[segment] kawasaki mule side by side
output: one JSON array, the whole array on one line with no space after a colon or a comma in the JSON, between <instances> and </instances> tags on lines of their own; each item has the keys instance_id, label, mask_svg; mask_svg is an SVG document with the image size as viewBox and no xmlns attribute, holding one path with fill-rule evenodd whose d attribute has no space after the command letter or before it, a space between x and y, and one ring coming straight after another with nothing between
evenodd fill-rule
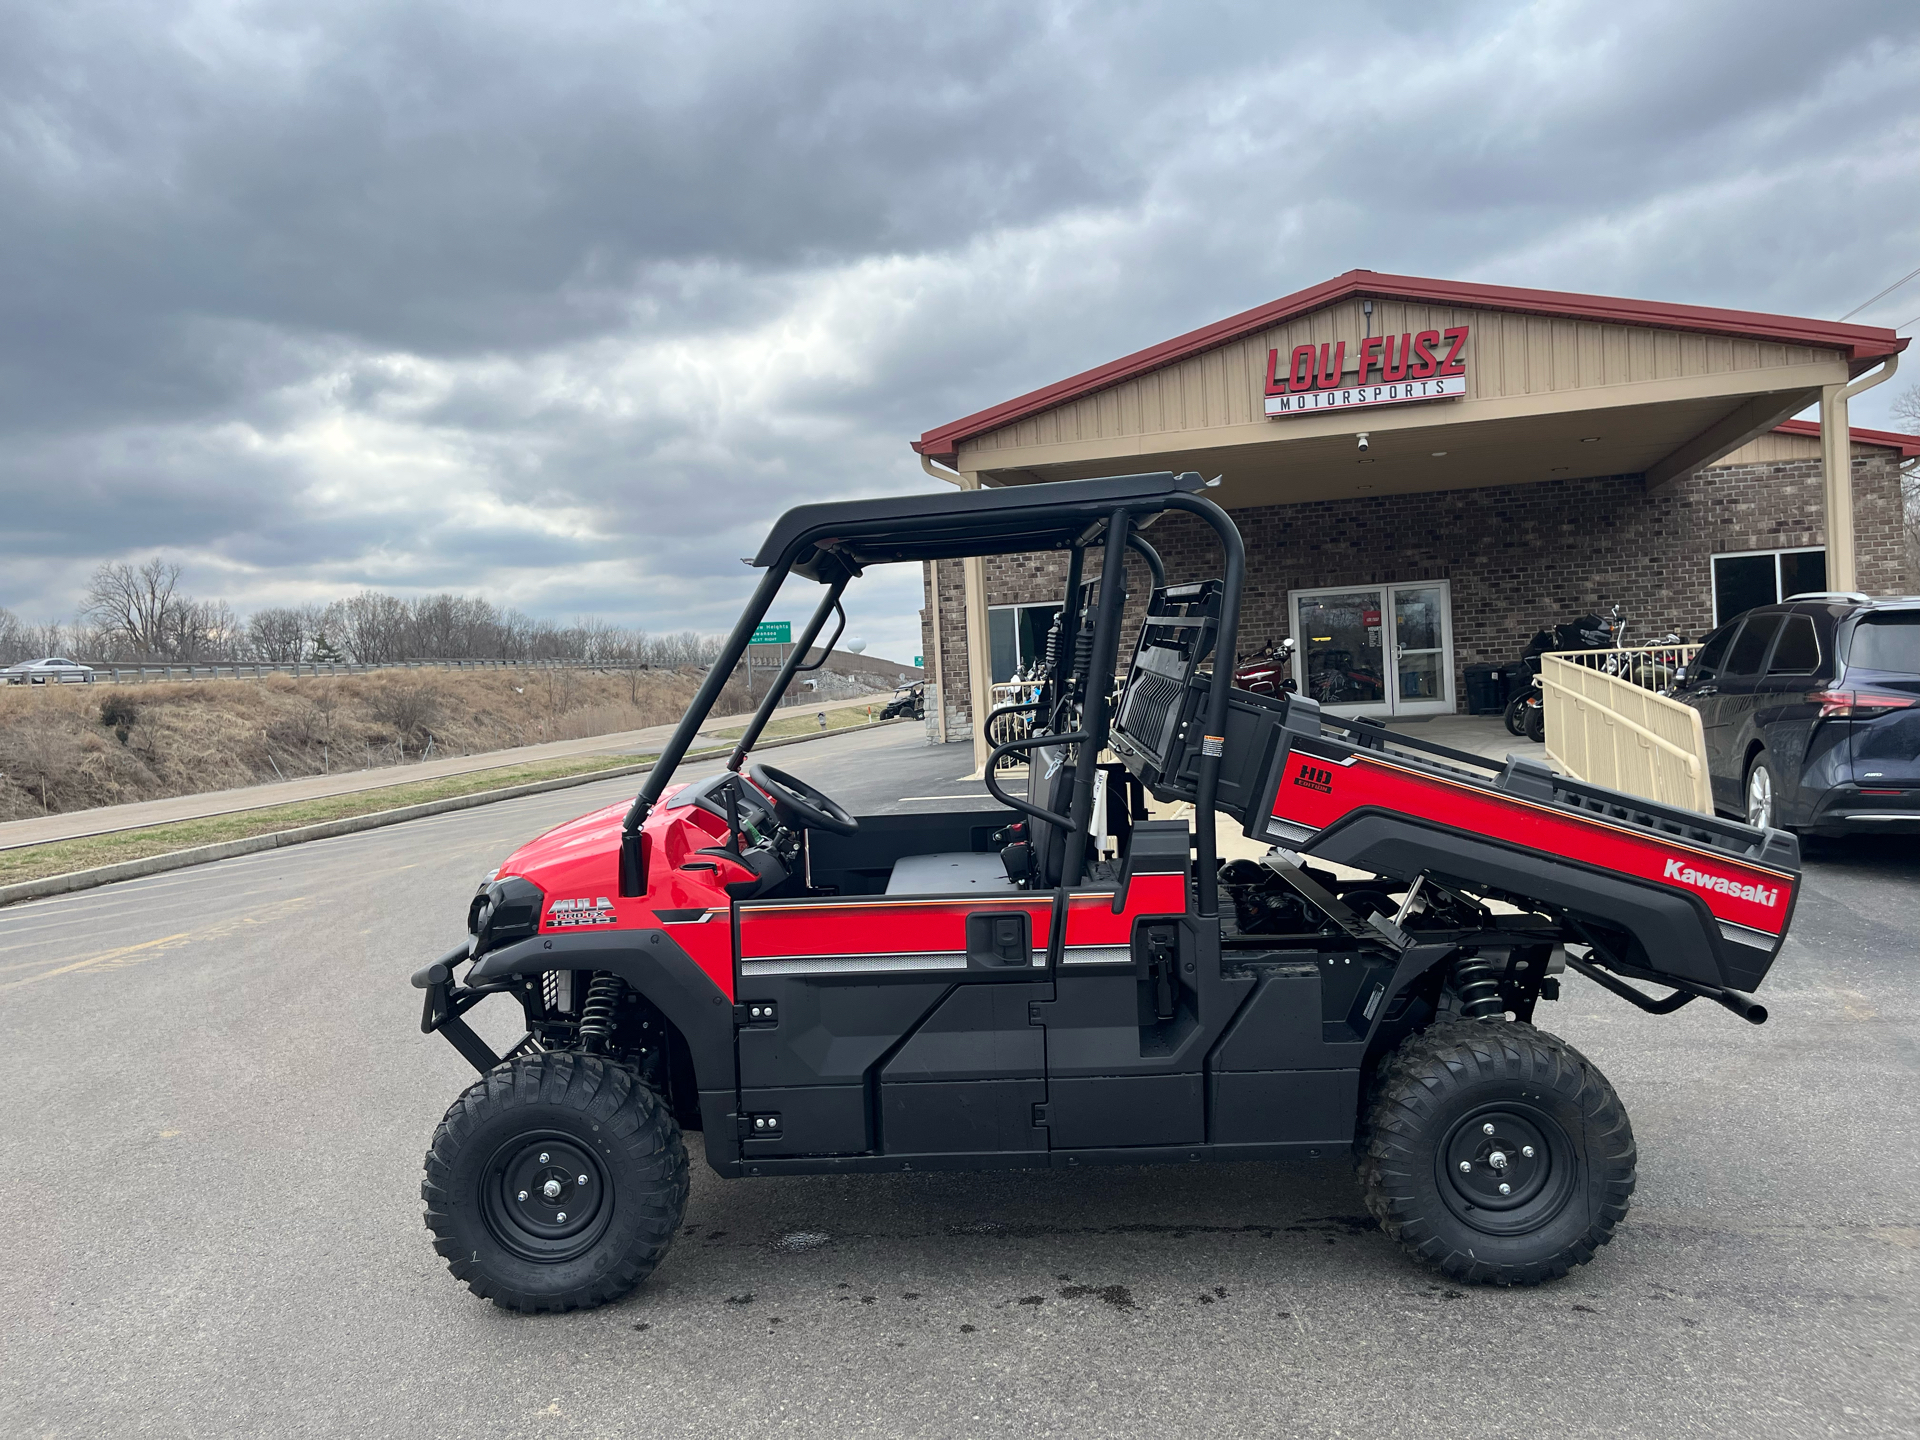
<instances>
[{"instance_id":1,"label":"kawasaki mule side by side","mask_svg":"<svg viewBox=\"0 0 1920 1440\"><path fill-rule=\"evenodd\" d=\"M1355 1156L1366 1203L1388 1237L1458 1280L1533 1284L1588 1261L1625 1215L1635 1179L1635 1138L1618 1096L1590 1060L1534 1023L1572 970L1652 1015L1705 998L1759 1024L1758 987L1785 938L1800 876L1793 837L1588 786L1523 758L1497 764L1322 711L1309 696L1232 686L1244 565L1240 533L1197 476L1163 473L799 507L780 518L754 561L765 573L718 660L635 800L575 819L514 852L472 897L465 939L413 976L424 993L423 1029L446 1037L481 1075L448 1109L425 1158L426 1221L451 1271L477 1294L522 1311L559 1310L616 1300L645 1278L672 1243L688 1193L687 1133L721 1177ZM807 656L855 578L876 564L1049 551L1064 555L1065 595L1018 738L993 753L1028 762L1013 794L986 768L997 808L861 817L798 777L750 759L760 733ZM782 585L795 578L821 586L818 606L724 768L688 782L677 775L683 756ZM1220 559L1215 578L1170 584L1145 530L1169 511L1212 534ZM494 996L524 1012L525 1037L496 1055L464 1018ZM1215 821L1226 815L1262 858L1219 861ZM1146 798L1191 803L1200 823L1150 818ZM1130 579L1145 613L1121 666Z\"/></svg>"}]
</instances>

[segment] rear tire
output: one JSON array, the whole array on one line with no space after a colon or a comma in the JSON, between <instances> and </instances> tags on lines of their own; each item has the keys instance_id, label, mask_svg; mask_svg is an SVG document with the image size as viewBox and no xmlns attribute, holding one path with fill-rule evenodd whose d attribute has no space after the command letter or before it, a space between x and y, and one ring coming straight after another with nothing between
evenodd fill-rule
<instances>
[{"instance_id":1,"label":"rear tire","mask_svg":"<svg viewBox=\"0 0 1920 1440\"><path fill-rule=\"evenodd\" d=\"M1635 1183L1636 1149L1628 1116L1606 1078L1572 1047L1528 1024L1495 1020L1442 1021L1411 1037L1381 1063L1370 1098L1359 1168L1367 1207L1386 1233L1411 1254L1460 1282L1530 1286L1563 1276L1575 1265L1587 1263L1625 1215Z\"/></svg>"},{"instance_id":2,"label":"rear tire","mask_svg":"<svg viewBox=\"0 0 1920 1440\"><path fill-rule=\"evenodd\" d=\"M678 1125L663 1102L631 1072L597 1056L541 1052L499 1066L459 1096L439 1126L425 1160L425 1221L452 1274L499 1307L530 1313L593 1307L623 1297L650 1274L666 1251L681 1221L688 1191L688 1162Z\"/></svg>"},{"instance_id":3,"label":"rear tire","mask_svg":"<svg viewBox=\"0 0 1920 1440\"><path fill-rule=\"evenodd\" d=\"M1749 825L1765 828L1778 826L1778 789L1766 753L1762 751L1752 759L1745 781L1745 818Z\"/></svg>"},{"instance_id":4,"label":"rear tire","mask_svg":"<svg viewBox=\"0 0 1920 1440\"><path fill-rule=\"evenodd\" d=\"M1544 715L1544 704L1536 703L1526 707L1523 713L1523 728L1526 739L1535 743L1543 743L1545 730Z\"/></svg>"},{"instance_id":5,"label":"rear tire","mask_svg":"<svg viewBox=\"0 0 1920 1440\"><path fill-rule=\"evenodd\" d=\"M1503 718L1508 733L1517 737L1523 733L1523 709L1528 696L1526 691L1512 697L1506 705Z\"/></svg>"}]
</instances>

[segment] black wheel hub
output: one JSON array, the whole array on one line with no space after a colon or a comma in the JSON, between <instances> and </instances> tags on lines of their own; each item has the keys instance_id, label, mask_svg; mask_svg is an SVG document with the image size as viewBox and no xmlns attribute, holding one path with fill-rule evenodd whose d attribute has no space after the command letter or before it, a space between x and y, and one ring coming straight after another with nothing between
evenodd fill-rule
<instances>
[{"instance_id":1,"label":"black wheel hub","mask_svg":"<svg viewBox=\"0 0 1920 1440\"><path fill-rule=\"evenodd\" d=\"M1442 1198L1456 1216L1474 1228L1493 1235L1523 1234L1548 1223L1564 1208L1578 1181L1574 1148L1554 1119L1527 1104L1497 1104L1480 1107L1454 1123L1436 1154L1437 1181Z\"/></svg>"},{"instance_id":2,"label":"black wheel hub","mask_svg":"<svg viewBox=\"0 0 1920 1440\"><path fill-rule=\"evenodd\" d=\"M503 1246L525 1260L559 1264L585 1253L602 1237L612 1217L612 1196L605 1170L590 1149L564 1134L545 1132L518 1136L498 1148L482 1175L482 1209L489 1229Z\"/></svg>"}]
</instances>

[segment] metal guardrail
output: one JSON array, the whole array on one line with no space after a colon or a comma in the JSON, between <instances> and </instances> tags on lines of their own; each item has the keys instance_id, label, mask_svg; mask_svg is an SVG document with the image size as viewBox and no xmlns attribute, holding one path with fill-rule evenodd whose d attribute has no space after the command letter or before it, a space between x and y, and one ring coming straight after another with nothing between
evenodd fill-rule
<instances>
[{"instance_id":1,"label":"metal guardrail","mask_svg":"<svg viewBox=\"0 0 1920 1440\"><path fill-rule=\"evenodd\" d=\"M128 683L222 679L260 679L267 675L320 676L349 675L395 670L434 669L472 670L511 669L527 671L570 670L614 672L639 671L670 671L684 667L625 660L536 660L478 659L470 660L416 660L392 662L182 662L115 665L104 663L92 666L93 682ZM48 683L84 683L54 673L46 676ZM5 677L5 683L22 683L26 677Z\"/></svg>"},{"instance_id":2,"label":"metal guardrail","mask_svg":"<svg viewBox=\"0 0 1920 1440\"><path fill-rule=\"evenodd\" d=\"M1647 652L1619 650L1551 653L1541 656L1546 749L1549 762L1560 771L1589 782L1708 815L1714 812L1700 713L1646 683L1663 665L1668 676L1699 647L1649 647ZM1687 654L1655 664L1652 652L1671 653L1684 650ZM1606 666L1607 656L1616 661L1611 674Z\"/></svg>"}]
</instances>

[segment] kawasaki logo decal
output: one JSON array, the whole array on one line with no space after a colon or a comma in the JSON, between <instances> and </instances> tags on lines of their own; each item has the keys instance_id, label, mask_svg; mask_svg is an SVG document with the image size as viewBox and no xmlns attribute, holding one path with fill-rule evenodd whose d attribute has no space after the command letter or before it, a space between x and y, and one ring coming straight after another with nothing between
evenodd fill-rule
<instances>
[{"instance_id":1,"label":"kawasaki logo decal","mask_svg":"<svg viewBox=\"0 0 1920 1440\"><path fill-rule=\"evenodd\" d=\"M1713 875L1691 868L1680 859L1668 859L1662 877L1708 891L1772 907L1778 904L1779 888L1763 885L1745 884L1720 876Z\"/></svg>"}]
</instances>

